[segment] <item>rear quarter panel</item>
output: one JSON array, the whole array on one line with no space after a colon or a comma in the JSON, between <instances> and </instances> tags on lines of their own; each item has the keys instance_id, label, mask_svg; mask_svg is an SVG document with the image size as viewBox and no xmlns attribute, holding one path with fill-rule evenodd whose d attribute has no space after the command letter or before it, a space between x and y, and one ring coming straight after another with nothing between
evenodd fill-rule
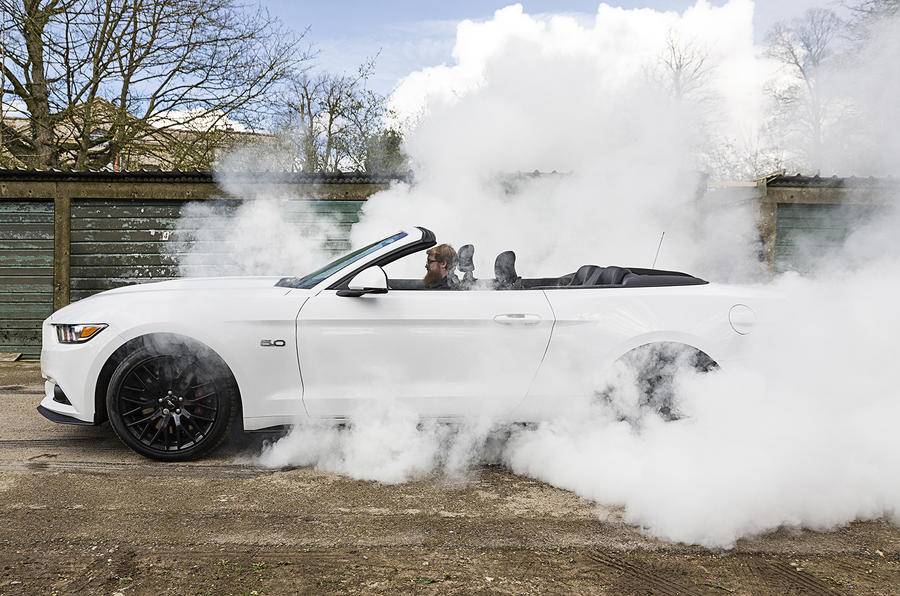
<instances>
[{"instance_id":1,"label":"rear quarter panel","mask_svg":"<svg viewBox=\"0 0 900 596\"><path fill-rule=\"evenodd\" d=\"M654 342L678 342L700 349L724 367L739 356L746 337L735 332L729 322L729 310L736 304L746 304L754 302L746 290L709 284L700 286L641 288L597 288L545 290L556 320L547 352L521 409L528 418L544 418L559 400L567 397L589 395L604 385L604 380L613 362L634 348Z\"/></svg>"}]
</instances>

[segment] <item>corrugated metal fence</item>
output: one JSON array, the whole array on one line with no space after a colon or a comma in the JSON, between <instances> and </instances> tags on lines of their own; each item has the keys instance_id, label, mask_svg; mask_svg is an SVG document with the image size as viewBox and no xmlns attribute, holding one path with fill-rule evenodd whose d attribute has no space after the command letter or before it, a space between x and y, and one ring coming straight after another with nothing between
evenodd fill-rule
<instances>
[{"instance_id":1,"label":"corrugated metal fence","mask_svg":"<svg viewBox=\"0 0 900 596\"><path fill-rule=\"evenodd\" d=\"M0 352L27 352L32 355L39 350L39 337L35 330L40 328L41 321L51 313L53 308L53 287L54 223L53 202L24 200L20 201L0 201L0 298Z\"/></svg>"},{"instance_id":2,"label":"corrugated metal fence","mask_svg":"<svg viewBox=\"0 0 900 596\"><path fill-rule=\"evenodd\" d=\"M39 323L57 308L100 291L132 283L171 278L178 274L179 259L185 254L172 246L196 250L198 245L186 246L178 236L212 225L185 207L191 202L215 200L218 210L236 209L241 200L221 189L210 172L47 172L0 169L0 352L19 352L34 358L40 351ZM759 227L767 261L774 271L809 270L822 254L840 245L850 232L900 193L898 181L854 178L829 178L774 175L758 182L753 199L759 206ZM299 230L326 215L337 224L326 226L318 239L320 245L336 253L348 249L349 231L367 197L402 177L359 174L295 175L263 175L230 176L229 185L243 185L252 194L297 197L280 204L282 220L295 223Z\"/></svg>"},{"instance_id":3,"label":"corrugated metal fence","mask_svg":"<svg viewBox=\"0 0 900 596\"><path fill-rule=\"evenodd\" d=\"M778 175L766 180L762 201L763 211L767 215L761 223L763 228L768 228L767 240L769 260L774 272L797 271L804 273L814 271L826 262L840 257L846 242L854 232L862 230L887 213L886 209L895 204L900 191L897 181L891 179L788 176Z\"/></svg>"},{"instance_id":4,"label":"corrugated metal fence","mask_svg":"<svg viewBox=\"0 0 900 596\"><path fill-rule=\"evenodd\" d=\"M187 204L198 201L215 201L219 213L237 209L242 200L221 190L210 172L44 172L0 169L0 353L22 353L24 357L38 357L40 350L40 323L56 309L100 291L124 285L177 277L180 253L172 245L183 251L195 248L176 235L188 235L209 223L184 212ZM273 196L292 197L280 203L283 220L294 223L300 230L326 216L333 224L317 239L322 247L336 253L349 249L349 231L367 197L401 177L359 174L293 175L279 177L247 175L255 194L270 192Z\"/></svg>"}]
</instances>

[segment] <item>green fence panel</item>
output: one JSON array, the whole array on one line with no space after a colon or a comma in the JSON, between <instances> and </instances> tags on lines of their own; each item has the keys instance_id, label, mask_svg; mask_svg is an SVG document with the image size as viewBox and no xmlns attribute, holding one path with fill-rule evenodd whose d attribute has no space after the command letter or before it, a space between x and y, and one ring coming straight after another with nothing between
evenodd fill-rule
<instances>
[{"instance_id":1,"label":"green fence panel","mask_svg":"<svg viewBox=\"0 0 900 596\"><path fill-rule=\"evenodd\" d=\"M171 278L177 274L176 264L163 250L164 243L168 241L168 232L176 227L183 201L88 200L73 200L71 210L70 298L75 301L101 291L135 283Z\"/></svg>"},{"instance_id":2,"label":"green fence panel","mask_svg":"<svg viewBox=\"0 0 900 596\"><path fill-rule=\"evenodd\" d=\"M40 353L42 321L52 313L53 303L54 206L52 201L17 201L0 201L0 352L22 353L26 357L37 357Z\"/></svg>"},{"instance_id":3,"label":"green fence panel","mask_svg":"<svg viewBox=\"0 0 900 596\"><path fill-rule=\"evenodd\" d=\"M825 260L832 258L839 254L850 234L864 225L878 212L876 206L855 204L799 204L780 203L777 210L775 252L775 271L780 272L791 271L808 272L814 269Z\"/></svg>"},{"instance_id":4,"label":"green fence panel","mask_svg":"<svg viewBox=\"0 0 900 596\"><path fill-rule=\"evenodd\" d=\"M151 201L78 199L72 202L71 239L71 300L75 301L101 291L135 283L170 279L186 272L193 276L214 275L217 271L194 268L188 271L181 265L181 258L187 253L226 258L232 245L227 238L232 226L228 218L239 210L242 202L232 200L206 201L199 205L192 205L180 200L155 200ZM358 221L363 200L297 200L279 201L279 208L283 220L296 226L298 233L307 234L333 255L345 252L350 248L349 239L351 225ZM209 232L221 229L221 238L211 241ZM206 211L215 213L217 217L205 217Z\"/></svg>"}]
</instances>

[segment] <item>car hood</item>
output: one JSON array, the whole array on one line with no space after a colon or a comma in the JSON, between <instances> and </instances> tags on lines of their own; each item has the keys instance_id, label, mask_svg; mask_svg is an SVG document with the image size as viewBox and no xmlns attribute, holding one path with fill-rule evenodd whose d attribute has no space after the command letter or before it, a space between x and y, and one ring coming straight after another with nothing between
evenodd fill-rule
<instances>
[{"instance_id":1,"label":"car hood","mask_svg":"<svg viewBox=\"0 0 900 596\"><path fill-rule=\"evenodd\" d=\"M107 317L117 311L149 307L185 309L189 307L200 308L204 305L213 309L221 306L249 304L256 298L293 293L307 293L309 290L298 290L274 285L281 277L232 277L180 279L131 285L98 293L64 307L51 315L49 323L104 322Z\"/></svg>"},{"instance_id":2,"label":"car hood","mask_svg":"<svg viewBox=\"0 0 900 596\"><path fill-rule=\"evenodd\" d=\"M239 276L235 277L187 278L129 285L99 293L95 297L105 296L129 293L136 293L168 291L238 290L262 288L272 288L282 277L261 276L257 277ZM280 288L280 290L289 290L289 288Z\"/></svg>"}]
</instances>

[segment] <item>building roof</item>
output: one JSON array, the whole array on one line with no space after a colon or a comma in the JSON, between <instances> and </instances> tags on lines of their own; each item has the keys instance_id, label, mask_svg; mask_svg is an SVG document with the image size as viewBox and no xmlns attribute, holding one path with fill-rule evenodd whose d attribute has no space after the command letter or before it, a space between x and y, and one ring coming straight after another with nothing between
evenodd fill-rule
<instances>
[{"instance_id":1,"label":"building roof","mask_svg":"<svg viewBox=\"0 0 900 596\"><path fill-rule=\"evenodd\" d=\"M824 177L818 175L810 176L798 174L789 176L782 173L776 173L766 178L766 186L770 188L775 187L800 187L823 188L850 188L873 187L889 187L900 186L900 180L892 177L879 178L873 177L840 177L836 176Z\"/></svg>"},{"instance_id":2,"label":"building roof","mask_svg":"<svg viewBox=\"0 0 900 596\"><path fill-rule=\"evenodd\" d=\"M112 182L131 181L214 182L225 174L230 181L263 182L273 184L387 184L397 181L409 181L412 173L331 172L327 173L274 171L252 172L230 172L226 174L207 170L153 170L145 169L133 171L91 170L80 171L51 169L0 168L0 179L5 180L30 181L108 181Z\"/></svg>"}]
</instances>

